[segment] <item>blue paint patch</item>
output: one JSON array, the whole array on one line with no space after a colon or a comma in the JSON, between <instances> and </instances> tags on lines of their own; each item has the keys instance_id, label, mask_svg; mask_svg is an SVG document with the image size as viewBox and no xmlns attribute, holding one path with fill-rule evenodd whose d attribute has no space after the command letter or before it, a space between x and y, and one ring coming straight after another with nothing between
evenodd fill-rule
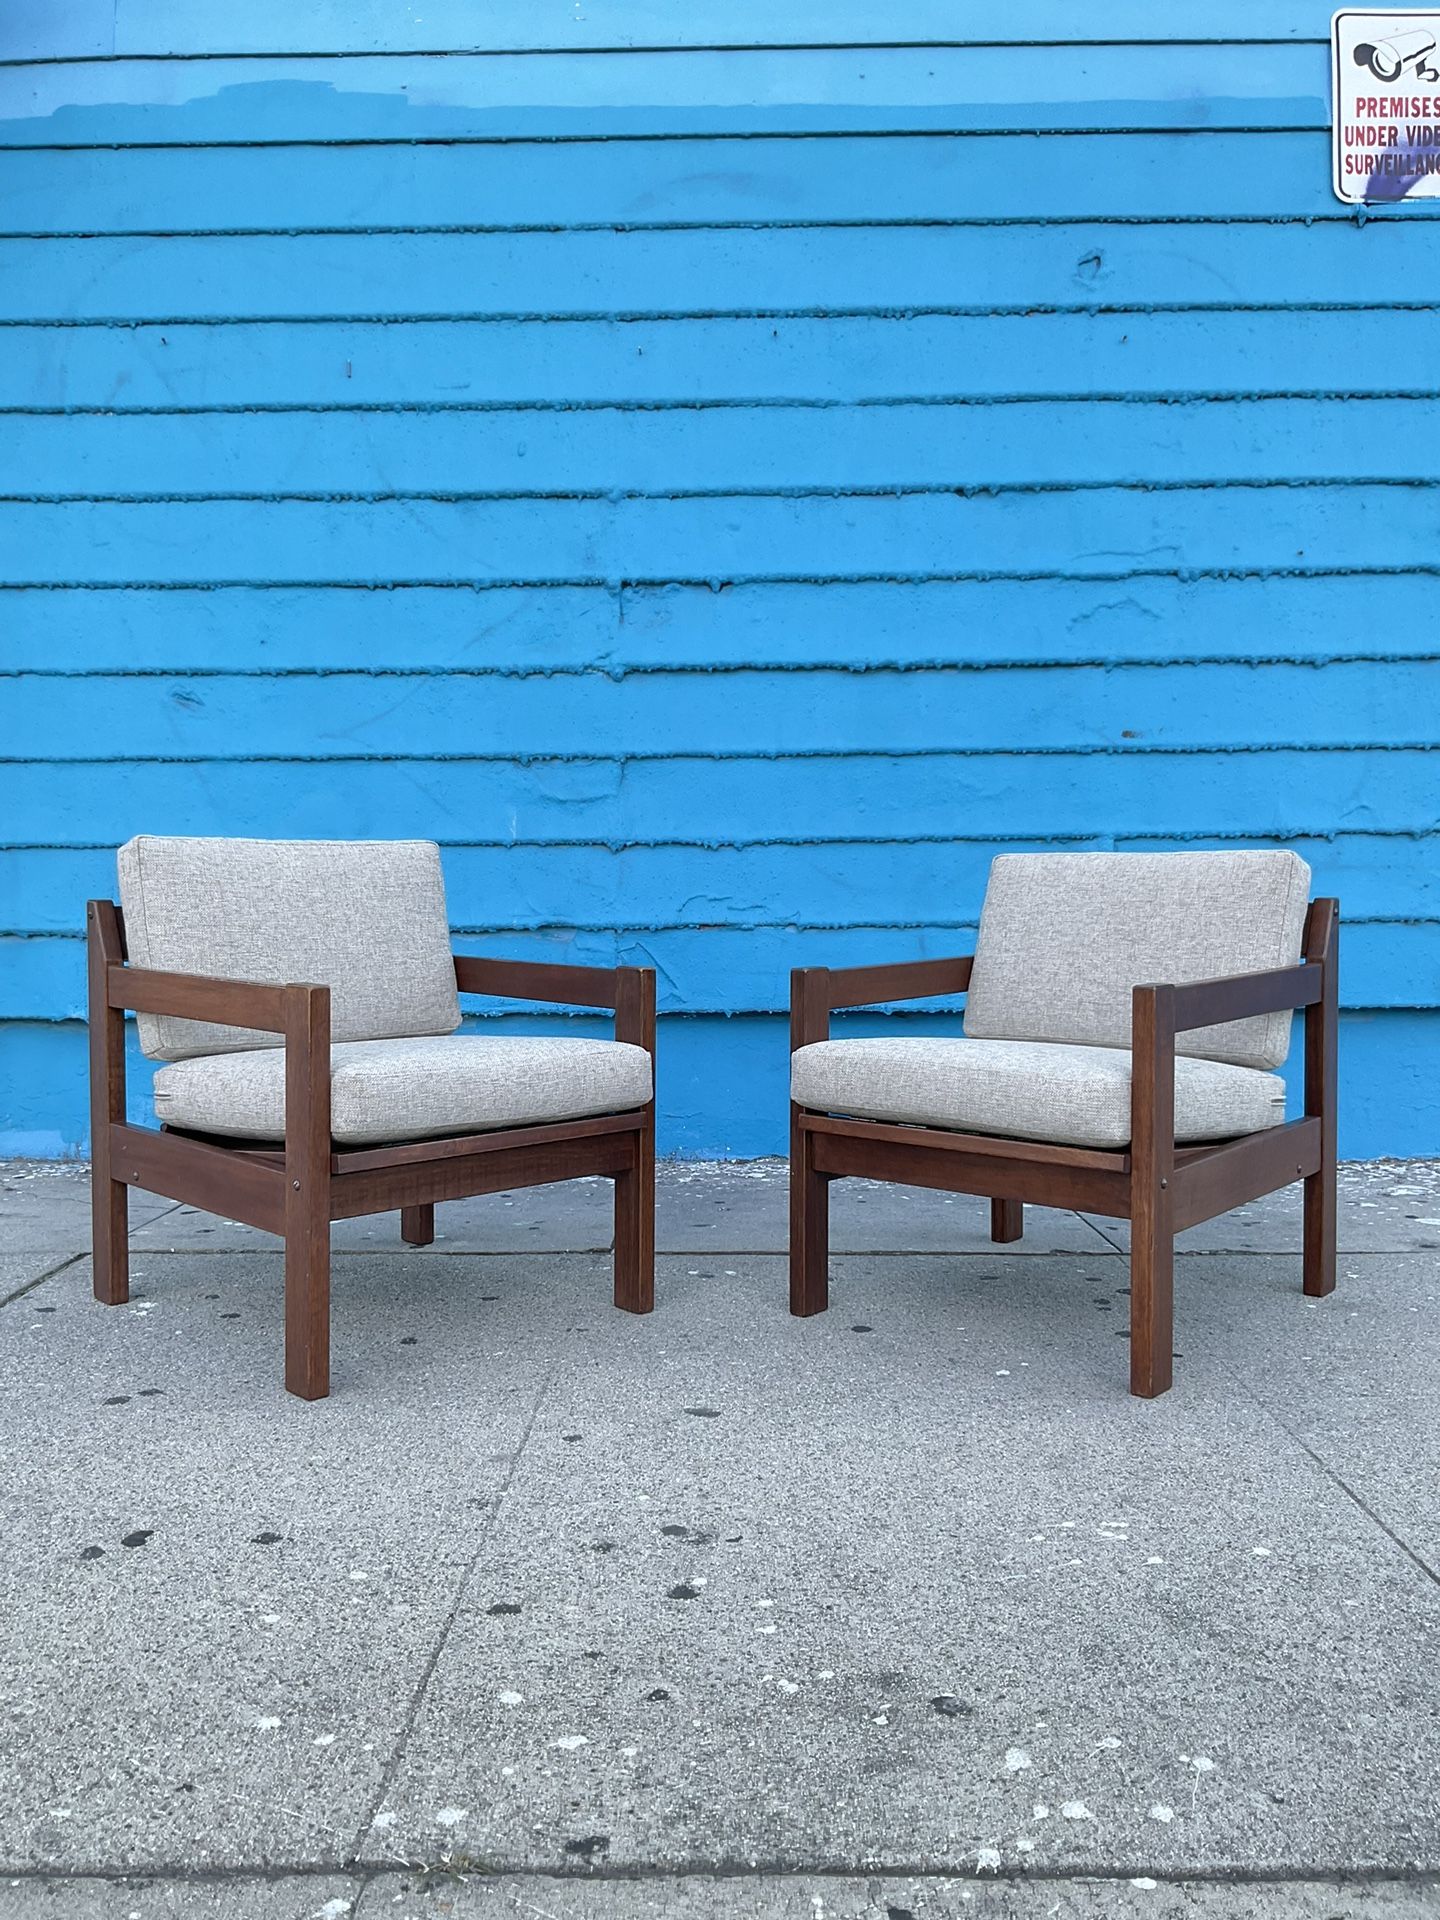
<instances>
[{"instance_id":1,"label":"blue paint patch","mask_svg":"<svg viewBox=\"0 0 1440 1920\"><path fill-rule=\"evenodd\" d=\"M1254 48L1157 45L1103 47L1065 69L1045 46L818 47L799 57L788 48L749 48L742 59L718 49L573 55L562 62L515 55L454 53L416 60L372 55L185 61L109 60L58 72L41 67L0 72L0 144L98 146L134 143L495 141L872 132L1085 130L1099 128L1325 128L1327 64L1321 48L1293 44ZM737 192L749 184L744 161L734 168Z\"/></svg>"}]
</instances>

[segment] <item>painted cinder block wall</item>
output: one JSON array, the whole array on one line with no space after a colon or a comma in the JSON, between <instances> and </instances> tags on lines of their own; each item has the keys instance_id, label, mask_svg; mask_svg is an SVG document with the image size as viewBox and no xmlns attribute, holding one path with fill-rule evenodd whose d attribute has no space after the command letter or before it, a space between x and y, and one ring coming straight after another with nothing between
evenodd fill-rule
<instances>
[{"instance_id":1,"label":"painted cinder block wall","mask_svg":"<svg viewBox=\"0 0 1440 1920\"><path fill-rule=\"evenodd\" d=\"M1355 218L1329 191L1326 7L1293 0L1113 0L1082 10L1056 0L803 4L795 0L492 0L408 8L355 1L76 0L9 9L0 28L0 641L3 664L2 1148L58 1156L85 1147L82 901L112 887L114 845L135 831L438 837L459 934L517 955L654 962L663 1003L662 1149L741 1156L783 1147L787 969L964 950L996 849L1293 844L1345 903L1342 1151L1354 1155L1440 1151L1434 1076L1439 995L1436 319L1440 234L1424 207Z\"/></svg>"}]
</instances>

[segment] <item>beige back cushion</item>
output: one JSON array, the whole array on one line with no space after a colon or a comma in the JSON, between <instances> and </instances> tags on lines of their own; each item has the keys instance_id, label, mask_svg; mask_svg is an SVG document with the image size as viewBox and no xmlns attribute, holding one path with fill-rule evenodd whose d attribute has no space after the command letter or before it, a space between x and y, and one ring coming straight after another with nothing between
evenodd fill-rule
<instances>
[{"instance_id":1,"label":"beige back cushion","mask_svg":"<svg viewBox=\"0 0 1440 1920\"><path fill-rule=\"evenodd\" d=\"M991 864L964 1024L967 1036L1129 1047L1133 988L1143 984L1184 982L1276 968L1298 963L1311 877L1306 863L1288 851L1002 855ZM1282 1012L1179 1034L1176 1052L1261 1069L1274 1069L1284 1062L1289 1046L1291 1014Z\"/></svg>"},{"instance_id":2,"label":"beige back cushion","mask_svg":"<svg viewBox=\"0 0 1440 1920\"><path fill-rule=\"evenodd\" d=\"M118 866L128 959L138 967L275 984L319 984L331 987L332 1039L342 1041L450 1033L460 1020L439 850L433 842L335 842L139 836L119 849ZM280 1035L143 1013L138 1018L141 1047L148 1057L168 1060L282 1044Z\"/></svg>"}]
</instances>

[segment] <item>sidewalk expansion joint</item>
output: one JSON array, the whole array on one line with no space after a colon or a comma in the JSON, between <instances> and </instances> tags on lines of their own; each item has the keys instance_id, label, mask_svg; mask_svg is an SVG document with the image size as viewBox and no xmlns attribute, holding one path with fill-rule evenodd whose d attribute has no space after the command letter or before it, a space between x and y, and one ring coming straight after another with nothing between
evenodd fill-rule
<instances>
[{"instance_id":1,"label":"sidewalk expansion joint","mask_svg":"<svg viewBox=\"0 0 1440 1920\"><path fill-rule=\"evenodd\" d=\"M1386 1888L1440 1889L1440 1867L1401 1867L1377 1865L1247 1867L1224 1865L1156 1868L1143 1862L1091 1863L976 1875L972 1853L949 1864L903 1860L826 1861L807 1864L698 1859L666 1864L611 1864L595 1867L500 1864L473 1856L461 1878L472 1877L489 1885L508 1880L541 1879L554 1883L660 1884L689 1879L785 1883L824 1880L954 1882L958 1877L1015 1889L1031 1885L1075 1886L1150 1877L1162 1887L1209 1886L1290 1886L1309 1889ZM249 1881L272 1884L294 1879L346 1878L363 1882L410 1873L455 1873L445 1858L407 1862L391 1858L198 1867L172 1862L44 1868L0 1863L0 1876L17 1883L66 1885L91 1880L120 1886L158 1881L190 1886L225 1885Z\"/></svg>"},{"instance_id":2,"label":"sidewalk expansion joint","mask_svg":"<svg viewBox=\"0 0 1440 1920\"><path fill-rule=\"evenodd\" d=\"M10 1305L43 1284L87 1257L86 1253L82 1251L65 1256L55 1265L25 1284L0 1299L0 1308Z\"/></svg>"},{"instance_id":3,"label":"sidewalk expansion joint","mask_svg":"<svg viewBox=\"0 0 1440 1920\"><path fill-rule=\"evenodd\" d=\"M406 1754L426 1694L464 1604L466 1596L516 1476L541 1408L561 1367L558 1359L544 1375L510 1463L491 1503L476 1548L463 1568L452 1602L414 1689L410 1703L396 1737L393 1751L357 1829L350 1849L351 1857L340 1870L395 1870L404 1864L391 1859L378 1862L360 1859L360 1849L394 1784Z\"/></svg>"}]
</instances>

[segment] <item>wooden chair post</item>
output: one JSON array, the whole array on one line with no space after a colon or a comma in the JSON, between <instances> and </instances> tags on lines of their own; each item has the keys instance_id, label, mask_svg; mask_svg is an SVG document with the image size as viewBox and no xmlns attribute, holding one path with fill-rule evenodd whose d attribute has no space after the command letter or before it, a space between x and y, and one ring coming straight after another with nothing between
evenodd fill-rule
<instances>
[{"instance_id":1,"label":"wooden chair post","mask_svg":"<svg viewBox=\"0 0 1440 1920\"><path fill-rule=\"evenodd\" d=\"M297 985L285 988L285 1385L290 1392L305 1400L325 1398L329 1391L330 1212L331 1125L330 994L329 987Z\"/></svg>"},{"instance_id":2,"label":"wooden chair post","mask_svg":"<svg viewBox=\"0 0 1440 1920\"><path fill-rule=\"evenodd\" d=\"M1007 1244L1019 1241L1023 1235L1023 1203L1013 1199L991 1198L991 1238L994 1243Z\"/></svg>"},{"instance_id":3,"label":"wooden chair post","mask_svg":"<svg viewBox=\"0 0 1440 1920\"><path fill-rule=\"evenodd\" d=\"M633 1313L648 1313L654 1308L655 1170L656 1153L654 1080L656 1047L656 983L653 969L626 967L616 969L615 1040L644 1048L651 1055L652 1095L633 1137L633 1164L614 1178L614 1302L617 1307Z\"/></svg>"},{"instance_id":4,"label":"wooden chair post","mask_svg":"<svg viewBox=\"0 0 1440 1920\"><path fill-rule=\"evenodd\" d=\"M1131 1277L1131 1393L1152 1399L1171 1388L1173 1369L1173 1276L1174 1078L1175 1011L1173 986L1135 987L1132 1006Z\"/></svg>"},{"instance_id":5,"label":"wooden chair post","mask_svg":"<svg viewBox=\"0 0 1440 1920\"><path fill-rule=\"evenodd\" d=\"M420 1247L432 1244L435 1238L434 1217L434 1204L430 1203L401 1208L401 1238L408 1245Z\"/></svg>"},{"instance_id":6,"label":"wooden chair post","mask_svg":"<svg viewBox=\"0 0 1440 1920\"><path fill-rule=\"evenodd\" d=\"M1339 909L1337 900L1318 897L1311 905L1305 931L1304 959L1318 962L1322 971L1322 998L1305 1009L1304 1110L1320 1121L1320 1167L1304 1181L1303 1224L1303 1292L1310 1297L1326 1297L1336 1285L1338 978Z\"/></svg>"},{"instance_id":7,"label":"wooden chair post","mask_svg":"<svg viewBox=\"0 0 1440 1920\"><path fill-rule=\"evenodd\" d=\"M815 1171L813 1138L801 1123L802 1109L791 1101L789 1183L790 1241L790 1312L803 1318L828 1308L829 1217L829 1178ZM829 969L813 968L791 970L791 1051L829 1039Z\"/></svg>"},{"instance_id":8,"label":"wooden chair post","mask_svg":"<svg viewBox=\"0 0 1440 1920\"><path fill-rule=\"evenodd\" d=\"M113 1177L110 1126L125 1121L126 1088L124 1012L108 1005L108 968L125 959L118 911L111 901L91 900L87 910L87 942L90 1079L91 1182L94 1298L105 1304L123 1304L129 1300L128 1240L128 1187Z\"/></svg>"}]
</instances>

